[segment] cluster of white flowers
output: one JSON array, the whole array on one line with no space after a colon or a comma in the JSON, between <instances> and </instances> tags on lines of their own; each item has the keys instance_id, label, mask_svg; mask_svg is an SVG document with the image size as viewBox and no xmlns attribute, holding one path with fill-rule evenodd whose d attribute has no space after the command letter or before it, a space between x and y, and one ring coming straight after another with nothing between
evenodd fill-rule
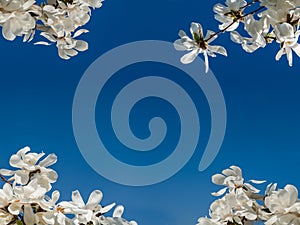
<instances>
[{"instance_id":1,"label":"cluster of white flowers","mask_svg":"<svg viewBox=\"0 0 300 225\"><path fill-rule=\"evenodd\" d=\"M267 185L265 193L263 195L259 194L260 191L251 184L262 184L266 181L250 180L248 184L244 182L241 169L236 166L231 166L230 168L222 171L222 174L217 174L212 177L212 182L218 185L226 186L217 192L211 194L215 196L221 196L221 198L213 202L210 207L209 214L210 218L206 217L202 217L198 219L198 225L251 225L258 222L263 222L267 225L300 225L300 201L298 198L298 193L297 188L292 185L287 185L282 189L277 189L277 183Z\"/></svg>"},{"instance_id":2,"label":"cluster of white flowers","mask_svg":"<svg viewBox=\"0 0 300 225\"><path fill-rule=\"evenodd\" d=\"M300 12L300 0L252 0L250 3L245 0L226 0L225 5L219 3L214 6L213 10L215 13L215 19L221 23L218 32L208 31L206 37L203 36L202 26L198 23L191 23L191 29L192 39L187 36L182 30L179 33L180 39L175 41L174 45L177 50L183 50L192 51L181 57L181 62L186 64L192 62L200 53L204 54L206 69L206 73L208 70L208 56L216 57L214 52L227 56L225 48L218 46L209 46L210 42L217 38L218 35L225 32L230 32L231 40L236 43L240 44L245 51L251 53L260 48L264 48L267 44L276 43L279 45L279 50L275 57L276 61L280 59L282 55L286 54L290 66L292 66L293 58L293 50L300 58L300 46L298 43L300 32L299 26ZM237 30L242 23L244 26L244 31L247 35L246 37L242 36Z\"/></svg>"},{"instance_id":3,"label":"cluster of white flowers","mask_svg":"<svg viewBox=\"0 0 300 225\"><path fill-rule=\"evenodd\" d=\"M18 36L22 36L24 42L31 41L34 37L36 30L42 31L39 33L50 42L41 41L34 43L37 44L50 45L51 43L55 43L58 49L58 53L61 58L67 59L78 54L78 51L84 51L88 49L88 43L82 40L74 40L81 34L89 31L85 29L79 29L80 27L85 25L89 20L91 15L91 9L100 8L102 5L103 0L50 0L46 3L36 4L34 0L0 0L0 26L2 26L2 34L5 39L12 41Z\"/></svg>"},{"instance_id":4,"label":"cluster of white flowers","mask_svg":"<svg viewBox=\"0 0 300 225\"><path fill-rule=\"evenodd\" d=\"M4 184L0 192L0 224L3 225L138 225L135 221L128 221L122 218L124 207L120 205L116 207L114 203L104 207L99 204L103 196L101 191L97 190L93 191L90 195L87 203L84 202L79 191L72 192L72 201L64 201L58 202L60 196L60 192L56 190L51 193L51 197L46 195L52 188L52 184L57 180L58 176L56 172L48 167L56 163L57 159L56 155L52 154L44 157L45 153L30 153L29 147L25 147L10 157L10 165L18 169L14 170L0 169L0 176ZM115 207L111 217L106 217L105 214L114 208Z\"/></svg>"}]
</instances>

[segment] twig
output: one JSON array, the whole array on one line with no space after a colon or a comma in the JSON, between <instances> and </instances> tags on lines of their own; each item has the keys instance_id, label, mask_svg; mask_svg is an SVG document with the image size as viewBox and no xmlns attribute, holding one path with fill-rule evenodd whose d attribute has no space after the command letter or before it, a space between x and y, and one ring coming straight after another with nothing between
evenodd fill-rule
<instances>
[{"instance_id":1,"label":"twig","mask_svg":"<svg viewBox=\"0 0 300 225\"><path fill-rule=\"evenodd\" d=\"M12 183L5 178L1 173L0 175L0 179L4 182L9 184L12 185Z\"/></svg>"}]
</instances>

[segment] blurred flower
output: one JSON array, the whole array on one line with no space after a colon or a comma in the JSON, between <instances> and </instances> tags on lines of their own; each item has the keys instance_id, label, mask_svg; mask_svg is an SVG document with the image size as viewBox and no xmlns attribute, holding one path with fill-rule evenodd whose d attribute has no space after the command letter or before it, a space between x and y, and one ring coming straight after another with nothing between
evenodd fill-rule
<instances>
[{"instance_id":1,"label":"blurred flower","mask_svg":"<svg viewBox=\"0 0 300 225\"><path fill-rule=\"evenodd\" d=\"M292 185L286 185L285 188L277 191L273 191L270 196L266 196L265 203L268 208L272 214L272 215L269 219L265 224L267 225L278 224L278 225L285 224L300 224L300 202L298 199L298 192L297 188Z\"/></svg>"}]
</instances>

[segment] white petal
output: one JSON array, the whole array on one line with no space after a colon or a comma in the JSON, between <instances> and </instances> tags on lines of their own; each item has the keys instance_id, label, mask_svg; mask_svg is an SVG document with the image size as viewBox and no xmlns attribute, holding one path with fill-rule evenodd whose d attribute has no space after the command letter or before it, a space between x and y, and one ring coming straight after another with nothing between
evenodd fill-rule
<instances>
[{"instance_id":1,"label":"white petal","mask_svg":"<svg viewBox=\"0 0 300 225\"><path fill-rule=\"evenodd\" d=\"M81 29L77 31L76 31L73 37L74 38L79 36L84 33L88 33L89 31L86 29Z\"/></svg>"},{"instance_id":2,"label":"white petal","mask_svg":"<svg viewBox=\"0 0 300 225\"><path fill-rule=\"evenodd\" d=\"M36 224L36 221L35 216L30 205L26 204L25 206L24 204L24 220L25 224L31 225Z\"/></svg>"},{"instance_id":3,"label":"white petal","mask_svg":"<svg viewBox=\"0 0 300 225\"><path fill-rule=\"evenodd\" d=\"M203 52L205 63L205 73L208 73L209 69L209 62L208 58L207 51L205 51Z\"/></svg>"},{"instance_id":4,"label":"white petal","mask_svg":"<svg viewBox=\"0 0 300 225\"><path fill-rule=\"evenodd\" d=\"M243 42L243 38L242 37L238 32L234 31L233 30L230 34L230 37L233 42L240 44Z\"/></svg>"},{"instance_id":5,"label":"white petal","mask_svg":"<svg viewBox=\"0 0 300 225\"><path fill-rule=\"evenodd\" d=\"M297 42L293 47L294 48L292 48L295 53L296 53L299 58L300 56L300 46Z\"/></svg>"},{"instance_id":6,"label":"white petal","mask_svg":"<svg viewBox=\"0 0 300 225\"><path fill-rule=\"evenodd\" d=\"M29 172L24 170L18 170L17 172L16 170L15 177L15 181L19 184L20 184L24 185L28 183L29 179Z\"/></svg>"},{"instance_id":7,"label":"white petal","mask_svg":"<svg viewBox=\"0 0 300 225\"><path fill-rule=\"evenodd\" d=\"M195 34L194 33L198 35L200 39L203 38L203 30L201 24L193 22L191 24L190 30L191 34Z\"/></svg>"},{"instance_id":8,"label":"white petal","mask_svg":"<svg viewBox=\"0 0 300 225\"><path fill-rule=\"evenodd\" d=\"M195 59L198 55L200 50L198 49L196 49L186 54L182 57L181 57L180 61L184 64L188 64L194 61Z\"/></svg>"},{"instance_id":9,"label":"white petal","mask_svg":"<svg viewBox=\"0 0 300 225\"><path fill-rule=\"evenodd\" d=\"M285 49L281 48L276 55L275 58L277 61L281 58L284 53L284 50Z\"/></svg>"},{"instance_id":10,"label":"white petal","mask_svg":"<svg viewBox=\"0 0 300 225\"><path fill-rule=\"evenodd\" d=\"M39 166L44 167L48 167L56 163L57 161L57 156L55 154L51 154L49 155L39 163Z\"/></svg>"},{"instance_id":11,"label":"white petal","mask_svg":"<svg viewBox=\"0 0 300 225\"><path fill-rule=\"evenodd\" d=\"M114 207L115 207L116 204L114 203L111 204L106 206L102 208L101 208L100 212L103 214L104 214L108 212Z\"/></svg>"},{"instance_id":12,"label":"white petal","mask_svg":"<svg viewBox=\"0 0 300 225\"><path fill-rule=\"evenodd\" d=\"M15 172L11 170L4 169L0 169L0 174L4 176L12 176Z\"/></svg>"},{"instance_id":13,"label":"white petal","mask_svg":"<svg viewBox=\"0 0 300 225\"><path fill-rule=\"evenodd\" d=\"M35 2L35 0L30 0L26 1L23 5L23 10L26 10L32 6Z\"/></svg>"},{"instance_id":14,"label":"white petal","mask_svg":"<svg viewBox=\"0 0 300 225\"><path fill-rule=\"evenodd\" d=\"M178 34L181 38L185 36L187 36L185 32L182 30L180 30Z\"/></svg>"},{"instance_id":15,"label":"white petal","mask_svg":"<svg viewBox=\"0 0 300 225\"><path fill-rule=\"evenodd\" d=\"M266 180L249 180L249 182L256 184L262 184L266 182Z\"/></svg>"},{"instance_id":16,"label":"white petal","mask_svg":"<svg viewBox=\"0 0 300 225\"><path fill-rule=\"evenodd\" d=\"M183 44L181 39L179 39L175 41L173 45L174 45L174 48L178 51L184 51L188 49Z\"/></svg>"},{"instance_id":17,"label":"white petal","mask_svg":"<svg viewBox=\"0 0 300 225\"><path fill-rule=\"evenodd\" d=\"M217 192L210 193L214 196L218 196L217 197L222 195L226 192L227 188L228 187L226 187L222 189Z\"/></svg>"},{"instance_id":18,"label":"white petal","mask_svg":"<svg viewBox=\"0 0 300 225\"><path fill-rule=\"evenodd\" d=\"M67 55L63 49L58 48L58 53L59 57L62 57L60 58L67 60L71 58L68 56Z\"/></svg>"},{"instance_id":19,"label":"white petal","mask_svg":"<svg viewBox=\"0 0 300 225\"><path fill-rule=\"evenodd\" d=\"M291 205L295 203L297 201L298 197L298 191L296 187L292 185L286 185L284 189L289 193L289 205Z\"/></svg>"},{"instance_id":20,"label":"white petal","mask_svg":"<svg viewBox=\"0 0 300 225\"><path fill-rule=\"evenodd\" d=\"M121 205L120 205L116 207L113 213L113 217L121 217L124 211L124 207Z\"/></svg>"},{"instance_id":21,"label":"white petal","mask_svg":"<svg viewBox=\"0 0 300 225\"><path fill-rule=\"evenodd\" d=\"M227 52L225 48L221 46L208 46L208 49L214 52L222 55L227 56Z\"/></svg>"},{"instance_id":22,"label":"white petal","mask_svg":"<svg viewBox=\"0 0 300 225\"><path fill-rule=\"evenodd\" d=\"M97 190L96 190L92 192L89 197L88 201L86 205L87 208L92 210L99 204L103 197L103 195L101 191Z\"/></svg>"},{"instance_id":23,"label":"white petal","mask_svg":"<svg viewBox=\"0 0 300 225\"><path fill-rule=\"evenodd\" d=\"M288 62L290 67L292 67L293 61L292 55L292 51L291 48L287 47L285 49L287 56Z\"/></svg>"},{"instance_id":24,"label":"white petal","mask_svg":"<svg viewBox=\"0 0 300 225\"><path fill-rule=\"evenodd\" d=\"M4 38L11 41L15 39L17 37L12 33L11 28L10 21L8 21L3 25L2 29L2 33Z\"/></svg>"},{"instance_id":25,"label":"white petal","mask_svg":"<svg viewBox=\"0 0 300 225\"><path fill-rule=\"evenodd\" d=\"M216 174L212 176L212 182L215 184L219 185L223 185L224 184L225 176L221 174Z\"/></svg>"},{"instance_id":26,"label":"white petal","mask_svg":"<svg viewBox=\"0 0 300 225\"><path fill-rule=\"evenodd\" d=\"M80 40L78 40L77 39L76 44L74 48L79 51L86 51L88 48L88 43L84 41Z\"/></svg>"},{"instance_id":27,"label":"white petal","mask_svg":"<svg viewBox=\"0 0 300 225\"><path fill-rule=\"evenodd\" d=\"M83 208L85 205L84 201L83 200L79 191L77 190L75 191L73 191L72 194L72 199L73 203L74 203L79 207Z\"/></svg>"}]
</instances>

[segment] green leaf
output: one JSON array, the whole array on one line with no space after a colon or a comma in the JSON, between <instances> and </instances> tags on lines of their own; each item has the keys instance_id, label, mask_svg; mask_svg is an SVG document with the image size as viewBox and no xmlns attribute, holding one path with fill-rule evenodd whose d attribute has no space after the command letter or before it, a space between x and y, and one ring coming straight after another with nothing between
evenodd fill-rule
<instances>
[{"instance_id":1,"label":"green leaf","mask_svg":"<svg viewBox=\"0 0 300 225\"><path fill-rule=\"evenodd\" d=\"M19 220L16 221L17 225L23 225L23 222Z\"/></svg>"}]
</instances>

